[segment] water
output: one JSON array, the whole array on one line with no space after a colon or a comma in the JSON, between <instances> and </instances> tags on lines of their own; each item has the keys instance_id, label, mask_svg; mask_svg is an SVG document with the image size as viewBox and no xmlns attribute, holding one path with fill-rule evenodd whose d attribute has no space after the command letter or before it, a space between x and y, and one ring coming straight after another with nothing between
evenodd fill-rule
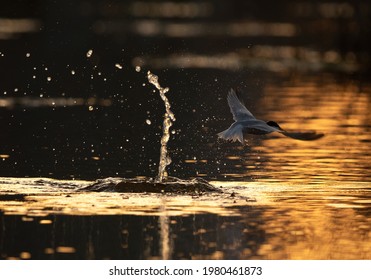
<instances>
[{"instance_id":1,"label":"water","mask_svg":"<svg viewBox=\"0 0 371 280\"><path fill-rule=\"evenodd\" d=\"M0 178L1 190L12 188L11 192L1 194L0 206L2 210L0 244L2 258L68 259L369 259L371 250L370 237L370 183L338 183L317 185L262 182L212 182L217 186L223 186L224 194L205 194L201 196L148 194L86 193L75 191L82 186L86 186L87 182L77 181L56 181L48 179L12 179ZM15 193L24 193L23 197Z\"/></svg>"},{"instance_id":2,"label":"water","mask_svg":"<svg viewBox=\"0 0 371 280\"><path fill-rule=\"evenodd\" d=\"M166 112L165 113L163 123L163 134L161 138L160 160L159 161L159 171L157 177L157 181L162 182L167 176L166 167L171 163L171 159L167 151L167 144L170 138L170 128L172 125L172 121L175 121L175 116L171 110L171 106L169 101L165 94L169 91L169 88L164 88L159 84L157 76L148 71L147 76L148 81L156 87L160 94L161 98L164 102Z\"/></svg>"},{"instance_id":3,"label":"water","mask_svg":"<svg viewBox=\"0 0 371 280\"><path fill-rule=\"evenodd\" d=\"M370 67L369 4L361 3L262 1L263 5L229 1L178 4L158 1L154 3L127 1L103 8L96 3L84 4L77 10L75 1L37 3L38 10L21 3L15 8L9 4L0 17L0 75L2 79L0 92L0 258L47 259L370 259L370 187L371 183L370 164L371 131L370 124L371 84L369 80ZM225 193L188 195L100 193L78 191L96 179L117 176L133 178L154 177L158 174L164 111L162 101L143 75L149 68L171 89L170 102L178 118L169 132L172 136L167 146L172 163L165 168L170 175L186 179L201 177L210 181ZM273 134L264 137L250 136L246 146L218 140L216 134L229 126L232 120L226 100L230 87L240 87L247 107L257 118L276 121L286 130L317 130L326 136L314 142L297 141Z\"/></svg>"}]
</instances>

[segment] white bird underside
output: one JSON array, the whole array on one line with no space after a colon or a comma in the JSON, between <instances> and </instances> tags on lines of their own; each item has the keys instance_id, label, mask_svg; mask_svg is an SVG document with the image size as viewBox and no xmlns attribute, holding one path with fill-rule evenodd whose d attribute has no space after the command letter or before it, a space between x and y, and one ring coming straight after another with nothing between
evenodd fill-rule
<instances>
[{"instance_id":1,"label":"white bird underside","mask_svg":"<svg viewBox=\"0 0 371 280\"><path fill-rule=\"evenodd\" d=\"M237 96L235 91L232 88L229 92L227 99L234 121L235 121L228 129L218 133L219 137L225 140L238 141L244 144L244 134L253 134L260 135L267 134L273 132L278 132L288 137L299 140L315 140L320 138L324 136L322 133L318 135L315 131L303 132L288 132L282 129L277 123L273 122L267 122L260 120L256 119L253 115L241 102Z\"/></svg>"}]
</instances>

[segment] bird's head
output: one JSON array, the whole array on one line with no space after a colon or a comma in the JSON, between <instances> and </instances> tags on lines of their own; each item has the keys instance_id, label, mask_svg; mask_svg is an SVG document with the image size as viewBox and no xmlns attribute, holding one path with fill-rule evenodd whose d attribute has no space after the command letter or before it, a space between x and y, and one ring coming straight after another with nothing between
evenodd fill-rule
<instances>
[{"instance_id":1,"label":"bird's head","mask_svg":"<svg viewBox=\"0 0 371 280\"><path fill-rule=\"evenodd\" d=\"M272 121L268 121L267 123L266 121L267 125L268 125L275 128L282 130L282 129L276 122Z\"/></svg>"}]
</instances>

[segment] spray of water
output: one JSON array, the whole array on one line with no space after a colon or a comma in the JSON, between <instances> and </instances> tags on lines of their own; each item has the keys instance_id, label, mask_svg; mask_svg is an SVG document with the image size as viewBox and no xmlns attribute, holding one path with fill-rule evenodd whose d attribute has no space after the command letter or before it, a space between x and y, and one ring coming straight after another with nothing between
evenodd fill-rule
<instances>
[{"instance_id":1,"label":"spray of water","mask_svg":"<svg viewBox=\"0 0 371 280\"><path fill-rule=\"evenodd\" d=\"M172 124L176 119L172 111L171 110L171 106L169 101L165 94L169 91L168 87L164 88L159 84L158 80L158 76L155 75L148 71L147 76L148 81L155 86L158 90L162 99L164 102L166 111L164 116L163 127L163 134L161 140L160 160L159 165L159 171L156 180L161 183L167 176L166 167L171 163L171 159L168 155L167 144L170 138L170 133L169 131Z\"/></svg>"}]
</instances>

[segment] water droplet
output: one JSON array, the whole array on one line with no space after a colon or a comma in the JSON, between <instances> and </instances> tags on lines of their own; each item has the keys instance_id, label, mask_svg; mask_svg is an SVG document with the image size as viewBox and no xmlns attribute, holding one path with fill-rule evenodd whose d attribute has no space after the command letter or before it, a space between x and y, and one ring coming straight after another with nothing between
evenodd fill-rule
<instances>
[{"instance_id":1,"label":"water droplet","mask_svg":"<svg viewBox=\"0 0 371 280\"><path fill-rule=\"evenodd\" d=\"M115 65L116 68L121 69L123 68L122 65L118 64L117 62Z\"/></svg>"},{"instance_id":2,"label":"water droplet","mask_svg":"<svg viewBox=\"0 0 371 280\"><path fill-rule=\"evenodd\" d=\"M149 125L151 125L151 121L148 119L146 119L146 123Z\"/></svg>"},{"instance_id":3,"label":"water droplet","mask_svg":"<svg viewBox=\"0 0 371 280\"><path fill-rule=\"evenodd\" d=\"M140 72L141 71L141 67L140 66L136 66L135 69L136 72Z\"/></svg>"},{"instance_id":4,"label":"water droplet","mask_svg":"<svg viewBox=\"0 0 371 280\"><path fill-rule=\"evenodd\" d=\"M93 106L90 106L88 107L89 111L93 111L94 107L93 109Z\"/></svg>"},{"instance_id":5,"label":"water droplet","mask_svg":"<svg viewBox=\"0 0 371 280\"><path fill-rule=\"evenodd\" d=\"M30 53L26 53L26 56L27 58L31 56L31 54Z\"/></svg>"},{"instance_id":6,"label":"water droplet","mask_svg":"<svg viewBox=\"0 0 371 280\"><path fill-rule=\"evenodd\" d=\"M93 50L91 49L87 51L89 52L86 53L86 57L88 57L88 58L92 56L93 52Z\"/></svg>"},{"instance_id":7,"label":"water droplet","mask_svg":"<svg viewBox=\"0 0 371 280\"><path fill-rule=\"evenodd\" d=\"M74 75L75 75L75 71L73 70L71 70L71 74Z\"/></svg>"},{"instance_id":8,"label":"water droplet","mask_svg":"<svg viewBox=\"0 0 371 280\"><path fill-rule=\"evenodd\" d=\"M51 77L47 77L47 81L51 82L50 81L53 79Z\"/></svg>"}]
</instances>

